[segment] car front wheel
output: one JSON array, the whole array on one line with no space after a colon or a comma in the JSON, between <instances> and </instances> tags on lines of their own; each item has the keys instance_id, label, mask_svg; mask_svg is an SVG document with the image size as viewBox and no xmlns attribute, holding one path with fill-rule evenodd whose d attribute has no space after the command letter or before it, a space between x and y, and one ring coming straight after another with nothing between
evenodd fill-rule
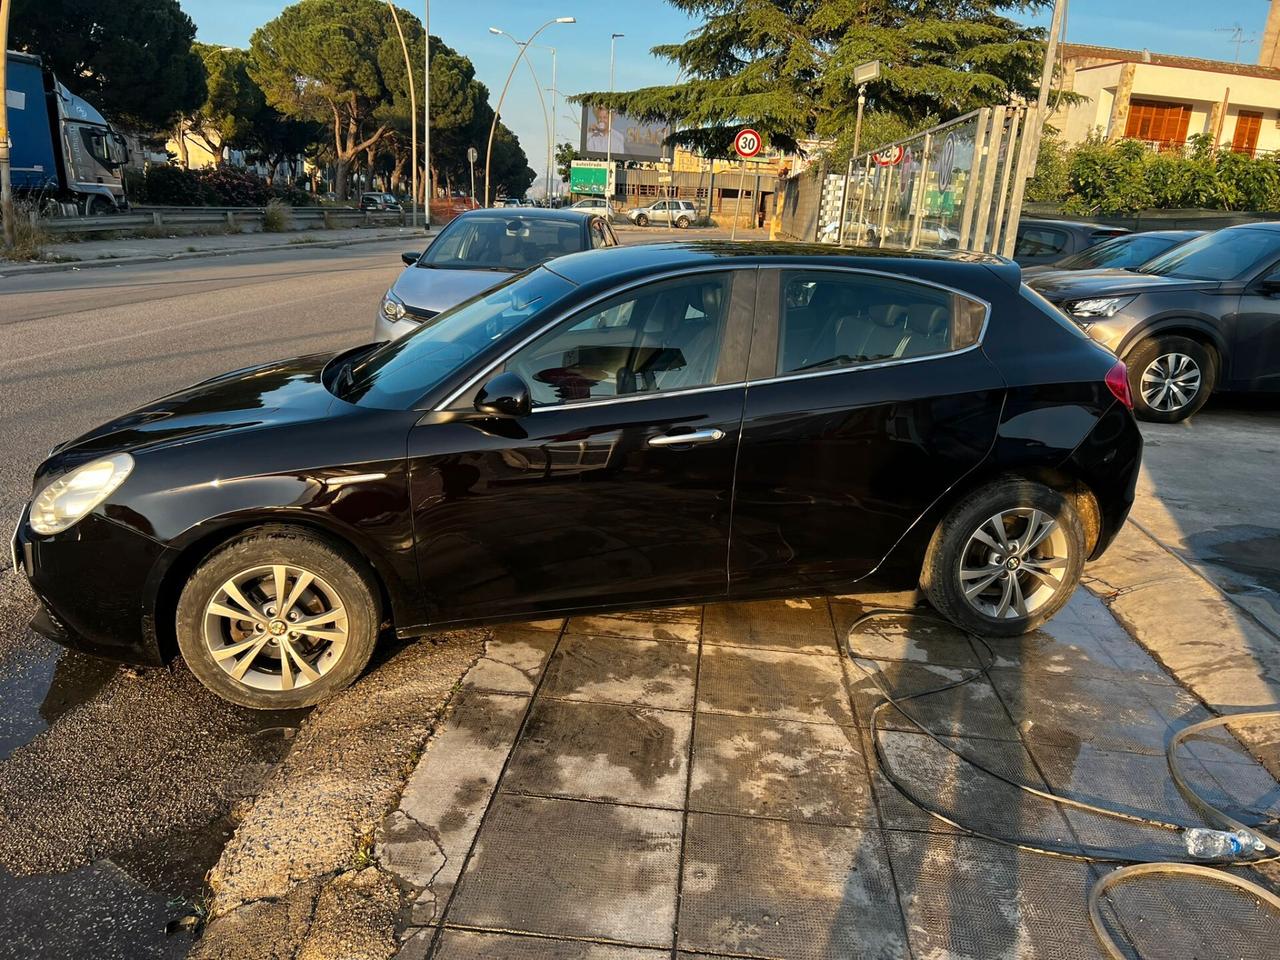
<instances>
[{"instance_id":1,"label":"car front wheel","mask_svg":"<svg viewBox=\"0 0 1280 960\"><path fill-rule=\"evenodd\" d=\"M1216 382L1216 366L1213 353L1200 342L1182 336L1163 336L1142 340L1126 358L1135 412L1143 420L1167 423L1179 422L1193 415L1207 402Z\"/></svg>"},{"instance_id":2,"label":"car front wheel","mask_svg":"<svg viewBox=\"0 0 1280 960\"><path fill-rule=\"evenodd\" d=\"M1015 636L1031 631L1051 618L1069 599L1078 584L1084 564L1085 538L1079 517L1069 502L1053 489L1019 478L1008 478L978 490L954 506L939 525L929 545L922 570L921 586L931 605L954 623L978 635Z\"/></svg>"},{"instance_id":3,"label":"car front wheel","mask_svg":"<svg viewBox=\"0 0 1280 960\"><path fill-rule=\"evenodd\" d=\"M649 218L645 214L636 215L635 222L637 225L642 227L647 226L649 222Z\"/></svg>"},{"instance_id":4,"label":"car front wheel","mask_svg":"<svg viewBox=\"0 0 1280 960\"><path fill-rule=\"evenodd\" d=\"M380 620L379 591L359 560L307 531L285 527L261 527L247 532L216 550L192 573L179 599L176 618L178 644L187 666L206 687L228 701L254 709L291 709L315 704L350 685L365 668L374 649Z\"/></svg>"}]
</instances>

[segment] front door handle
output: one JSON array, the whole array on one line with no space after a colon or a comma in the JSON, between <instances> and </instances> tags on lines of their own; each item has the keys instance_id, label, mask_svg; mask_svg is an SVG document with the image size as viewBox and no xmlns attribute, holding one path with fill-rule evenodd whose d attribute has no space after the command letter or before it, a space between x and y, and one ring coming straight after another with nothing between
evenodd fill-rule
<instances>
[{"instance_id":1,"label":"front door handle","mask_svg":"<svg viewBox=\"0 0 1280 960\"><path fill-rule=\"evenodd\" d=\"M718 429L709 429L694 432L662 435L651 437L648 441L649 447L667 447L709 443L721 440L725 435L723 431Z\"/></svg>"}]
</instances>

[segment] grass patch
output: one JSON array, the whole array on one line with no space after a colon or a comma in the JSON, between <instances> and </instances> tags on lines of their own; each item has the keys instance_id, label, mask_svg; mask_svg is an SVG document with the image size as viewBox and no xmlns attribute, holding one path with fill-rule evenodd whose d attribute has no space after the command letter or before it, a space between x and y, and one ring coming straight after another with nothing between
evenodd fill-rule
<instances>
[{"instance_id":1,"label":"grass patch","mask_svg":"<svg viewBox=\"0 0 1280 960\"><path fill-rule=\"evenodd\" d=\"M279 233L288 231L292 229L292 208L287 204L278 200L271 200L264 209L263 224L263 232L270 233Z\"/></svg>"},{"instance_id":2,"label":"grass patch","mask_svg":"<svg viewBox=\"0 0 1280 960\"><path fill-rule=\"evenodd\" d=\"M34 207L27 203L15 202L13 206L14 245L10 248L0 248L8 259L23 261L39 260L43 258L44 248L50 241L50 235L40 224Z\"/></svg>"}]
</instances>

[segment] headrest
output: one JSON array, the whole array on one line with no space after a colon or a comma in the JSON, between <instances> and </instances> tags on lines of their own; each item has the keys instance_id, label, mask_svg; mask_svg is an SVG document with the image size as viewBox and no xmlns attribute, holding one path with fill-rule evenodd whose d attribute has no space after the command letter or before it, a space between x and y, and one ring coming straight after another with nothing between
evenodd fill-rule
<instances>
[{"instance_id":1,"label":"headrest","mask_svg":"<svg viewBox=\"0 0 1280 960\"><path fill-rule=\"evenodd\" d=\"M871 309L871 317L878 326L889 328L905 325L907 313L906 308L895 304L878 304Z\"/></svg>"},{"instance_id":2,"label":"headrest","mask_svg":"<svg viewBox=\"0 0 1280 960\"><path fill-rule=\"evenodd\" d=\"M908 312L908 327L912 332L932 337L944 331L947 327L949 319L949 311L943 306L913 305Z\"/></svg>"}]
</instances>

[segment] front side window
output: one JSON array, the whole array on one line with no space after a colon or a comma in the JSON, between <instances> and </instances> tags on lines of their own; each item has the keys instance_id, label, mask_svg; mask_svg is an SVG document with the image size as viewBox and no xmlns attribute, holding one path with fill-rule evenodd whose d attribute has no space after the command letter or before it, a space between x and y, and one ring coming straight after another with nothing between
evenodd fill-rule
<instances>
[{"instance_id":1,"label":"front side window","mask_svg":"<svg viewBox=\"0 0 1280 960\"><path fill-rule=\"evenodd\" d=\"M713 384L728 309L729 277L724 274L705 274L649 285L593 307L568 320L518 352L505 368L520 375L530 387L535 407L691 388Z\"/></svg>"},{"instance_id":2,"label":"front side window","mask_svg":"<svg viewBox=\"0 0 1280 960\"><path fill-rule=\"evenodd\" d=\"M602 221L596 220L591 223L590 228L591 240L593 248L602 248L608 246L609 244Z\"/></svg>"},{"instance_id":3,"label":"front side window","mask_svg":"<svg viewBox=\"0 0 1280 960\"><path fill-rule=\"evenodd\" d=\"M864 274L817 271L788 273L783 275L778 375L942 354L974 345L979 338L986 313L985 305L946 290L912 282Z\"/></svg>"}]
</instances>

